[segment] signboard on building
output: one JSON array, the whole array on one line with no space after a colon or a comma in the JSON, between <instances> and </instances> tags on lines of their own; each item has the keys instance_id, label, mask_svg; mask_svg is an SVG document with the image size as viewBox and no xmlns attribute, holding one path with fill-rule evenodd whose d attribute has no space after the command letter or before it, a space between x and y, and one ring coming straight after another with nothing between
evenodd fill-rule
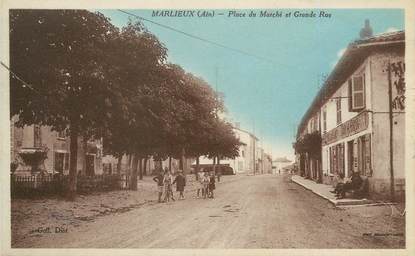
<instances>
[{"instance_id":1,"label":"signboard on building","mask_svg":"<svg viewBox=\"0 0 415 256\"><path fill-rule=\"evenodd\" d=\"M353 118L333 129L322 135L322 143L323 145L327 145L337 141L355 134L367 129L368 125L368 112L365 111Z\"/></svg>"}]
</instances>

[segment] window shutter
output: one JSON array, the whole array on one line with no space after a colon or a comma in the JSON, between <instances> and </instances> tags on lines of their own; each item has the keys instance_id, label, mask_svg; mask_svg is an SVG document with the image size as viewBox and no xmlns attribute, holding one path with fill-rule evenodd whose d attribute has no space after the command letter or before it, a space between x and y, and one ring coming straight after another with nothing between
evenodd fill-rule
<instances>
[{"instance_id":1,"label":"window shutter","mask_svg":"<svg viewBox=\"0 0 415 256\"><path fill-rule=\"evenodd\" d=\"M348 82L348 90L349 88L348 92L349 90L348 98L348 102L349 112L352 112L353 111L352 102L353 91L352 90L352 79L349 79Z\"/></svg>"},{"instance_id":2,"label":"window shutter","mask_svg":"<svg viewBox=\"0 0 415 256\"><path fill-rule=\"evenodd\" d=\"M364 87L363 76L355 76L357 77L353 77L352 90L352 110L354 111L358 111L364 108L365 106Z\"/></svg>"},{"instance_id":3,"label":"window shutter","mask_svg":"<svg viewBox=\"0 0 415 256\"><path fill-rule=\"evenodd\" d=\"M329 163L330 168L329 171L332 175L333 173L333 154L332 150L333 152L333 147L330 147L329 150L329 155L330 155L329 159L330 165Z\"/></svg>"},{"instance_id":4,"label":"window shutter","mask_svg":"<svg viewBox=\"0 0 415 256\"><path fill-rule=\"evenodd\" d=\"M370 134L366 134L365 137L365 161L365 171L366 175L370 176L372 175L371 160L371 136Z\"/></svg>"}]
</instances>

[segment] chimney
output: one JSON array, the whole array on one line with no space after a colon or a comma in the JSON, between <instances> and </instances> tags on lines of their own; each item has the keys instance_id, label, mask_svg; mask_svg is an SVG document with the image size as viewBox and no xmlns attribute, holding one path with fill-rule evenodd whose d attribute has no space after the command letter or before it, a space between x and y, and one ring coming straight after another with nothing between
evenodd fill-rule
<instances>
[{"instance_id":1,"label":"chimney","mask_svg":"<svg viewBox=\"0 0 415 256\"><path fill-rule=\"evenodd\" d=\"M367 19L366 18L365 23L364 27L360 30L360 39L364 39L370 37L374 36L373 35L373 31L370 25L370 21Z\"/></svg>"}]
</instances>

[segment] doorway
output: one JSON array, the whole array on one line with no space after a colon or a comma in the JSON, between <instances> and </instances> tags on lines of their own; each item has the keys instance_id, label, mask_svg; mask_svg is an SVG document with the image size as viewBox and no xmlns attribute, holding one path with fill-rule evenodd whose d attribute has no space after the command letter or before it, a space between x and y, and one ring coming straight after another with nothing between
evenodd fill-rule
<instances>
[{"instance_id":1,"label":"doorway","mask_svg":"<svg viewBox=\"0 0 415 256\"><path fill-rule=\"evenodd\" d=\"M91 154L87 154L86 157L86 175L91 176L93 176L95 172L93 171L95 170L94 165L95 155Z\"/></svg>"}]
</instances>

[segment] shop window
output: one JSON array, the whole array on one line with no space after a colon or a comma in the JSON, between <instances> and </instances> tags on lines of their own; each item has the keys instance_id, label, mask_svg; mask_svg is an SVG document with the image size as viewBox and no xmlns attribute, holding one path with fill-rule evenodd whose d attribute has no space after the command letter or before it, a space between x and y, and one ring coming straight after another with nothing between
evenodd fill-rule
<instances>
[{"instance_id":1,"label":"shop window","mask_svg":"<svg viewBox=\"0 0 415 256\"><path fill-rule=\"evenodd\" d=\"M344 160L344 143L340 143L336 145L331 147L330 148L330 171L328 171L332 174L338 174L343 173L344 175L344 165L345 167Z\"/></svg>"},{"instance_id":2,"label":"shop window","mask_svg":"<svg viewBox=\"0 0 415 256\"><path fill-rule=\"evenodd\" d=\"M370 134L368 134L358 138L358 169L361 175L366 176L371 176L372 172L371 171L371 147Z\"/></svg>"},{"instance_id":3,"label":"shop window","mask_svg":"<svg viewBox=\"0 0 415 256\"><path fill-rule=\"evenodd\" d=\"M364 82L365 78L364 73L363 75L355 76L348 81L349 89L349 111L352 112L357 112L363 110L365 107L365 89Z\"/></svg>"}]
</instances>

